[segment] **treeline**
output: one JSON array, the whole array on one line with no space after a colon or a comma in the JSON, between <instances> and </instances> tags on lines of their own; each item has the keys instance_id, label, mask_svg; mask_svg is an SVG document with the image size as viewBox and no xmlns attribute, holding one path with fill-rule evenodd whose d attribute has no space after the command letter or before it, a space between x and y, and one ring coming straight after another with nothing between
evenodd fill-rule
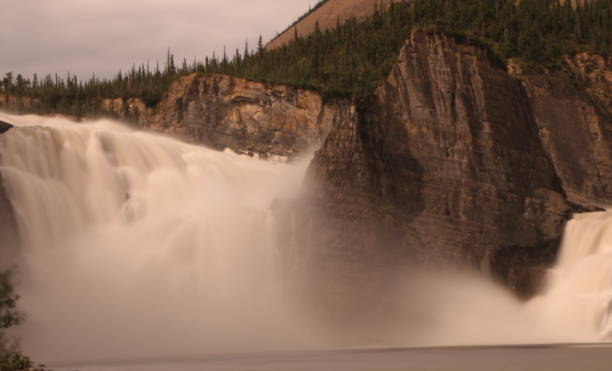
<instances>
[{"instance_id":1,"label":"treeline","mask_svg":"<svg viewBox=\"0 0 612 371\"><path fill-rule=\"evenodd\" d=\"M564 55L584 51L606 55L612 54L612 29L611 18L612 0L591 0L573 9L569 1L548 0L413 0L408 2L394 4L384 11L378 4L373 16L363 21L351 19L333 29L322 31L318 28L308 37L297 37L287 45L271 50L265 50L261 37L254 51L246 44L244 49L188 63L184 60L178 66L169 52L164 67L142 65L108 79L93 78L79 82L75 76L48 76L41 80L35 76L32 80L10 74L3 79L0 88L5 93L32 98L29 110L35 112L56 112L79 115L98 113L100 98L140 98L149 106L155 106L173 81L180 76L196 72L205 74L222 73L259 81L284 84L317 90L327 95L344 96L361 96L372 91L389 71L411 30L418 28L451 34L486 47L501 61L515 57L530 71L560 68Z\"/></svg>"},{"instance_id":2,"label":"treeline","mask_svg":"<svg viewBox=\"0 0 612 371\"><path fill-rule=\"evenodd\" d=\"M94 75L86 80L80 80L74 75L61 76L57 75L48 75L41 79L35 73L31 80L19 74L7 73L0 83L0 92L13 96L25 96L31 99L27 107L20 108L36 113L55 112L76 115L94 114L101 113L100 100L104 98L119 98L134 97L143 100L147 106L155 106L159 101L171 83L179 77L197 71L201 71L205 69L202 63L194 62L189 63L185 60L177 66L174 56L168 51L165 64L162 68L157 64L153 67L146 65L134 66L127 72L120 71L113 77L109 79L98 78Z\"/></svg>"},{"instance_id":3,"label":"treeline","mask_svg":"<svg viewBox=\"0 0 612 371\"><path fill-rule=\"evenodd\" d=\"M576 8L572 7L570 0L561 1L555 0L416 0L413 7L413 14L419 25L429 26L440 32L455 33L484 43L492 47L498 56L504 59L515 57L535 69L559 67L563 55L584 51L609 56L612 52L612 0L587 0Z\"/></svg>"}]
</instances>

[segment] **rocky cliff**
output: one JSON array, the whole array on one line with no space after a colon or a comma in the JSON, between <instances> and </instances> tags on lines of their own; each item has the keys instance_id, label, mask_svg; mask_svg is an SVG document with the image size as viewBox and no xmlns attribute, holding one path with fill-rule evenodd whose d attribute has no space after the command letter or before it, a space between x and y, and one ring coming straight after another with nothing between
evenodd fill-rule
<instances>
[{"instance_id":1,"label":"rocky cliff","mask_svg":"<svg viewBox=\"0 0 612 371\"><path fill-rule=\"evenodd\" d=\"M119 99L103 101L103 108L122 118L135 120L143 127L170 134L217 149L230 148L239 152L292 157L310 147L319 146L330 130L347 115L350 105L347 101L334 99L325 100L316 92L292 88L280 85L269 85L223 75L204 76L193 74L182 78L173 83L162 101L155 109L147 108L144 103L136 99L125 100Z\"/></svg>"},{"instance_id":2,"label":"rocky cliff","mask_svg":"<svg viewBox=\"0 0 612 371\"><path fill-rule=\"evenodd\" d=\"M467 264L490 274L524 295L529 295L537 287L539 274L554 261L565 223L573 211L585 210L576 203L601 205L609 202L611 175L609 101L594 102L588 98L611 92L608 77L570 90L562 86L576 80L566 72L541 76L512 75L494 64L480 48L460 44L446 36L415 32L406 43L393 70L372 97L357 103L352 116L333 129L313 160L308 177L311 187L305 197L315 206L301 215L312 223L301 223L306 240L312 254L318 256L310 268L320 277L329 277L329 282L341 282L344 276L349 287L357 282L350 272L372 272L362 276L362 281L380 287L411 261L436 264ZM328 261L331 256L348 264L342 269L330 265L329 270L317 262ZM596 66L609 76L609 61L596 60ZM313 222L325 226L323 231L310 227Z\"/></svg>"},{"instance_id":3,"label":"rocky cliff","mask_svg":"<svg viewBox=\"0 0 612 371\"><path fill-rule=\"evenodd\" d=\"M514 73L521 80L529 99L530 106L540 139L559 176L564 190L570 200L576 203L595 205L612 205L612 58L581 54L571 59L567 58L568 70L544 75L525 75Z\"/></svg>"}]
</instances>

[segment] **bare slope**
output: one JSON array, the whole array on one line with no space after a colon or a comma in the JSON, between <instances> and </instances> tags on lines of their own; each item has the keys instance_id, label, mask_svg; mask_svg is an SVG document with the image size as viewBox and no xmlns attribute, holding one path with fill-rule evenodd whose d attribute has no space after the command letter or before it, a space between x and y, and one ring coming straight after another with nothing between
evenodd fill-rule
<instances>
[{"instance_id":1,"label":"bare slope","mask_svg":"<svg viewBox=\"0 0 612 371\"><path fill-rule=\"evenodd\" d=\"M302 37L308 35L314 31L318 20L321 31L335 27L338 21L343 22L352 17L361 18L369 16L374 12L375 6L378 3L386 7L392 2L399 2L404 0L330 0L319 8L309 14L303 19L296 24L290 27L267 45L267 49L273 49L284 45L292 40L295 36L295 29L297 28L298 35Z\"/></svg>"}]
</instances>

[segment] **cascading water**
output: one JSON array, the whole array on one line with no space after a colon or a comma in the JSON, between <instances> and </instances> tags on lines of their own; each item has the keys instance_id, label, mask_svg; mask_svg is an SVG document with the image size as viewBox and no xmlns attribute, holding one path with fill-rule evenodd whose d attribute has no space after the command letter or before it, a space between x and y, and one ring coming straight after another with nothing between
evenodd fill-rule
<instances>
[{"instance_id":1,"label":"cascading water","mask_svg":"<svg viewBox=\"0 0 612 371\"><path fill-rule=\"evenodd\" d=\"M566 227L563 243L558 261L555 267L549 271L546 286L540 295L528 303L527 309L534 313L538 313L542 320L548 320L570 329L574 336L573 341L611 341L612 323L609 318L612 313L612 211L576 214Z\"/></svg>"},{"instance_id":2,"label":"cascading water","mask_svg":"<svg viewBox=\"0 0 612 371\"><path fill-rule=\"evenodd\" d=\"M38 359L111 358L170 355L225 351L294 348L309 342L309 334L300 330L285 297L279 274L274 216L270 206L276 198L293 198L299 189L308 162L276 163L186 144L169 138L132 130L108 120L76 125L62 119L8 116L3 119L16 124L16 128L0 137L1 158L0 166L6 190L15 210L24 247L20 268L22 304L28 316L23 338L24 348Z\"/></svg>"},{"instance_id":3,"label":"cascading water","mask_svg":"<svg viewBox=\"0 0 612 371\"><path fill-rule=\"evenodd\" d=\"M0 136L0 170L7 194L14 208L23 244L19 263L21 303L29 318L21 331L25 351L40 360L108 359L171 356L210 353L344 346L329 341L305 321L288 299L279 251L284 248L273 209L274 200L295 198L309 161L286 163L259 160L227 152L218 152L149 133L136 131L110 121L75 124L63 119L0 115L0 119L14 123L18 127ZM399 329L384 345L433 345L599 341L611 332L612 264L612 211L575 216L568 226L559 262L550 273L543 293L525 305L492 283L466 275L440 272L406 280L406 316L386 319Z\"/></svg>"}]
</instances>

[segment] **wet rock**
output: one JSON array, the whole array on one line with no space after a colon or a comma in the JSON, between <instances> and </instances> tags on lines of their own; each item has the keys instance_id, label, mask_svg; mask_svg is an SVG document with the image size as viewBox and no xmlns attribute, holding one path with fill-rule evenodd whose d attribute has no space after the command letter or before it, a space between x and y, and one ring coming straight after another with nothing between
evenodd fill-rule
<instances>
[{"instance_id":1,"label":"wet rock","mask_svg":"<svg viewBox=\"0 0 612 371\"><path fill-rule=\"evenodd\" d=\"M12 128L15 127L11 124L0 120L0 134L2 134L6 132Z\"/></svg>"}]
</instances>

